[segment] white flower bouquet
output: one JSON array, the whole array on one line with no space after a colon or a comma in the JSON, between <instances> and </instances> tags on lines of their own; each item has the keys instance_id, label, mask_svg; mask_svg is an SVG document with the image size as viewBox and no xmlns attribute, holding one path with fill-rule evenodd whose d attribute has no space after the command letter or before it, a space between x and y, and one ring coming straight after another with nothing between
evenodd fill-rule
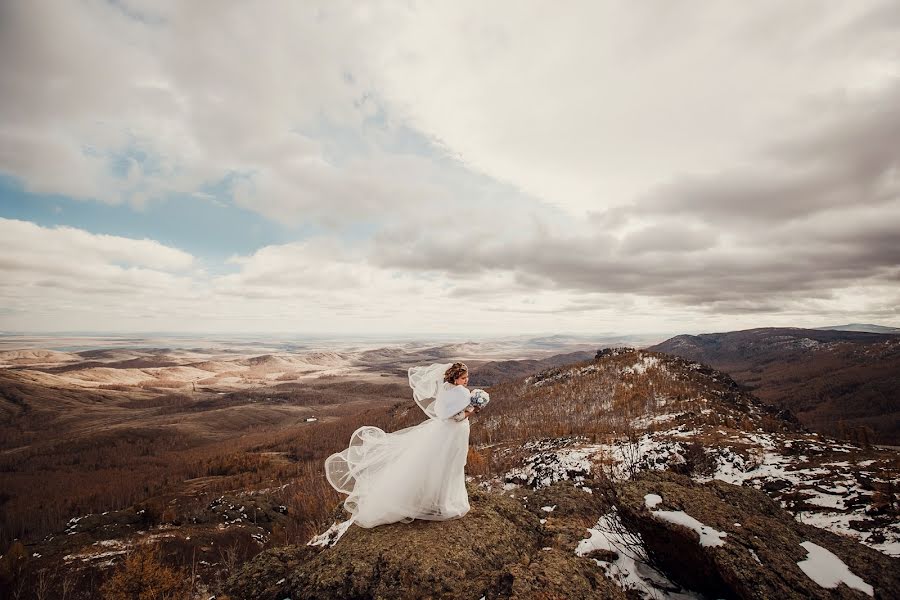
<instances>
[{"instance_id":1,"label":"white flower bouquet","mask_svg":"<svg viewBox=\"0 0 900 600\"><path fill-rule=\"evenodd\" d=\"M474 407L479 410L488 404L490 400L490 397L488 393L481 389L472 390L470 398L470 405Z\"/></svg>"},{"instance_id":2,"label":"white flower bouquet","mask_svg":"<svg viewBox=\"0 0 900 600\"><path fill-rule=\"evenodd\" d=\"M462 421L466 419L471 412L479 412L483 407L487 405L490 400L489 394L481 389L476 389L471 392L469 405L462 411L461 411L452 417L455 421Z\"/></svg>"}]
</instances>

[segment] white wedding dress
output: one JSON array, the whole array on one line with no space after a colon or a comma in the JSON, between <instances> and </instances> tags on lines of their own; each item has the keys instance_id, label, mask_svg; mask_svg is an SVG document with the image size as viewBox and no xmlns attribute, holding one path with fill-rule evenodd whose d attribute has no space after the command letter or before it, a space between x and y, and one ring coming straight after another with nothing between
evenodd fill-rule
<instances>
[{"instance_id":1,"label":"white wedding dress","mask_svg":"<svg viewBox=\"0 0 900 600\"><path fill-rule=\"evenodd\" d=\"M409 368L409 377L416 401L429 418L420 424L390 433L373 426L364 426L355 431L346 450L332 455L324 462L327 480L338 491L349 496L343 504L356 524L366 528L399 521L408 522L414 519L445 520L463 517L470 509L465 483L464 468L468 452L469 419L459 419L459 413L469 405L469 389L443 382L444 374L450 363Z\"/></svg>"}]
</instances>

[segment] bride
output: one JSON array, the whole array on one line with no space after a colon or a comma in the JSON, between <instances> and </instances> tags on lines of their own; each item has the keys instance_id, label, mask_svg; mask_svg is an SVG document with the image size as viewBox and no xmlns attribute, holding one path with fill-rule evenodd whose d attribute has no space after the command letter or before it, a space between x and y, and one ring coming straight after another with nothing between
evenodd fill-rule
<instances>
[{"instance_id":1,"label":"bride","mask_svg":"<svg viewBox=\"0 0 900 600\"><path fill-rule=\"evenodd\" d=\"M409 522L415 519L445 520L463 517L470 509L466 490L464 470L468 451L469 425L468 417L475 409L469 405L468 368L462 362L410 368L408 373L415 400L429 418L420 424L390 433L373 426L364 426L355 431L346 450L332 455L324 462L327 480L337 491L347 495L344 506L356 524L368 528L395 522Z\"/></svg>"}]
</instances>

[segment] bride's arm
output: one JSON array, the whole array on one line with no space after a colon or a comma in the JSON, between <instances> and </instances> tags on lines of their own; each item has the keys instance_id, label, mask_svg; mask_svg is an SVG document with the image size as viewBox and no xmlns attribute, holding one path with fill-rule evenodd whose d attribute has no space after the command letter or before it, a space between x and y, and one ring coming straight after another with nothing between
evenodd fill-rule
<instances>
[{"instance_id":1,"label":"bride's arm","mask_svg":"<svg viewBox=\"0 0 900 600\"><path fill-rule=\"evenodd\" d=\"M470 417L477 410L471 405L458 413L453 418L457 421L462 421Z\"/></svg>"}]
</instances>

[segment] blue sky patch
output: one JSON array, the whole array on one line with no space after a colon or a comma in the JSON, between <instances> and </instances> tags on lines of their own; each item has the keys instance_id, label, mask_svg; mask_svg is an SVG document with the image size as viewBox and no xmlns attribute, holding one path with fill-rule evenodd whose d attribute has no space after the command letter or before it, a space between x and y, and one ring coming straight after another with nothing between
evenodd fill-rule
<instances>
[{"instance_id":1,"label":"blue sky patch","mask_svg":"<svg viewBox=\"0 0 900 600\"><path fill-rule=\"evenodd\" d=\"M286 243L306 238L314 234L318 228L311 225L292 228L284 227L251 210L233 205L224 190L231 185L226 181L207 187L194 194L177 195L149 202L140 210L126 204L112 205L62 196L28 193L15 178L0 175L0 217L29 221L45 227L68 226L94 233L140 239L147 238L186 251L203 260L212 268L234 254L247 255L266 245Z\"/></svg>"}]
</instances>

